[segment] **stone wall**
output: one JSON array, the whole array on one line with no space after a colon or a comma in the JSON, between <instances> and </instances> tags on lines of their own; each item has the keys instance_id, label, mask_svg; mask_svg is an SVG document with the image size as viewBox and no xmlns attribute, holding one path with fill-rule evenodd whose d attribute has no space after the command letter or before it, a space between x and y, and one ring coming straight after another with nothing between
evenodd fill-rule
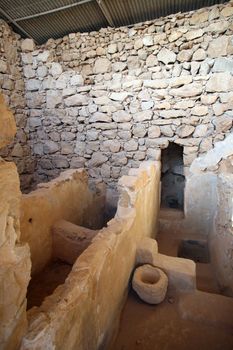
<instances>
[{"instance_id":1,"label":"stone wall","mask_svg":"<svg viewBox=\"0 0 233 350\"><path fill-rule=\"evenodd\" d=\"M110 186L114 187L117 179L132 167L136 167L145 159L157 160L159 156L157 149L167 147L169 141L184 146L184 164L187 169L195 158L210 150L216 141L222 140L232 131L233 81L233 51L232 32L233 8L231 2L226 5L219 5L193 12L173 15L130 27L104 28L98 32L70 34L59 40L50 39L46 44L35 49L32 41L27 39L23 44L22 60L26 86L26 98L28 113L28 124L32 156L37 158L36 182L45 181L56 176L66 168L85 167L89 169L89 175L96 180L102 179Z\"/></svg>"},{"instance_id":2,"label":"stone wall","mask_svg":"<svg viewBox=\"0 0 233 350\"><path fill-rule=\"evenodd\" d=\"M27 118L24 81L22 71L22 65L20 53L21 51L21 39L19 35L14 33L10 27L2 20L0 18L0 49L1 53L0 62L0 91L4 97L7 104L13 112L17 127L17 132L15 140L8 146L1 150L0 154L4 159L13 161L16 163L20 176L22 189L27 189L30 185L35 167L35 165L30 147L27 143L28 136L27 133Z\"/></svg>"}]
</instances>

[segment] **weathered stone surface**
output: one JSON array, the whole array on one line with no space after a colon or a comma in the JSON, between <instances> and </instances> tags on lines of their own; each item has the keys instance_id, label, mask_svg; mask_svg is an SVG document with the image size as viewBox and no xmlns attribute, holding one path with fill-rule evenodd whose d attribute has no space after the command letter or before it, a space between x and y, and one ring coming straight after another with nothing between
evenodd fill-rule
<instances>
[{"instance_id":1,"label":"weathered stone surface","mask_svg":"<svg viewBox=\"0 0 233 350\"><path fill-rule=\"evenodd\" d=\"M204 49L198 49L198 50L194 52L192 59L195 61L201 61L205 59L206 57L206 53Z\"/></svg>"},{"instance_id":2,"label":"weathered stone surface","mask_svg":"<svg viewBox=\"0 0 233 350\"><path fill-rule=\"evenodd\" d=\"M182 50L182 52L181 50L177 56L177 60L180 62L187 62L191 60L193 53L193 51L191 50Z\"/></svg>"},{"instance_id":3,"label":"weathered stone surface","mask_svg":"<svg viewBox=\"0 0 233 350\"><path fill-rule=\"evenodd\" d=\"M15 121L13 115L9 109L7 107L5 103L3 95L0 94L0 149L9 144L12 142L16 133L16 126Z\"/></svg>"},{"instance_id":4,"label":"weathered stone surface","mask_svg":"<svg viewBox=\"0 0 233 350\"><path fill-rule=\"evenodd\" d=\"M112 114L114 115L112 116L114 121L120 123L129 122L131 120L132 116L130 114L123 110L119 110L121 111L118 111Z\"/></svg>"},{"instance_id":5,"label":"weathered stone surface","mask_svg":"<svg viewBox=\"0 0 233 350\"><path fill-rule=\"evenodd\" d=\"M194 131L195 129L196 128L190 125L183 125L179 127L178 127L176 131L176 133L179 137L184 138L190 136Z\"/></svg>"},{"instance_id":6,"label":"weathered stone surface","mask_svg":"<svg viewBox=\"0 0 233 350\"><path fill-rule=\"evenodd\" d=\"M221 57L222 58L217 58L214 63L214 65L212 71L215 72L233 72L233 59L229 58L225 58Z\"/></svg>"},{"instance_id":7,"label":"weathered stone surface","mask_svg":"<svg viewBox=\"0 0 233 350\"><path fill-rule=\"evenodd\" d=\"M174 78L173 77L170 81L170 87L179 87L184 85L189 84L191 83L193 79L191 75L186 75L188 76L182 76Z\"/></svg>"},{"instance_id":8,"label":"weathered stone surface","mask_svg":"<svg viewBox=\"0 0 233 350\"><path fill-rule=\"evenodd\" d=\"M206 106L195 106L192 110L192 114L195 115L200 116L204 116L204 115L208 114L208 107Z\"/></svg>"},{"instance_id":9,"label":"weathered stone surface","mask_svg":"<svg viewBox=\"0 0 233 350\"><path fill-rule=\"evenodd\" d=\"M207 95L202 95L201 98L201 102L205 105L210 105L217 101L218 96L214 94L209 94Z\"/></svg>"},{"instance_id":10,"label":"weathered stone surface","mask_svg":"<svg viewBox=\"0 0 233 350\"><path fill-rule=\"evenodd\" d=\"M153 115L153 112L148 110L146 111L144 111L136 113L133 116L133 118L135 122L140 122L148 120L151 120Z\"/></svg>"},{"instance_id":11,"label":"weathered stone surface","mask_svg":"<svg viewBox=\"0 0 233 350\"><path fill-rule=\"evenodd\" d=\"M107 161L108 159L105 155L99 152L95 152L95 154L94 152L90 161L89 160L89 165L92 167L97 167L101 165Z\"/></svg>"},{"instance_id":12,"label":"weathered stone surface","mask_svg":"<svg viewBox=\"0 0 233 350\"><path fill-rule=\"evenodd\" d=\"M94 69L94 73L97 74L106 73L110 71L111 69L111 62L106 58L100 58L95 61Z\"/></svg>"},{"instance_id":13,"label":"weathered stone surface","mask_svg":"<svg viewBox=\"0 0 233 350\"><path fill-rule=\"evenodd\" d=\"M228 7L226 7L221 11L221 15L225 17L229 17L233 15L233 6L230 7L229 5Z\"/></svg>"},{"instance_id":14,"label":"weathered stone surface","mask_svg":"<svg viewBox=\"0 0 233 350\"><path fill-rule=\"evenodd\" d=\"M26 38L28 39L24 39L21 44L21 48L22 52L24 52L33 51L35 47L35 45L33 39Z\"/></svg>"},{"instance_id":15,"label":"weathered stone surface","mask_svg":"<svg viewBox=\"0 0 233 350\"><path fill-rule=\"evenodd\" d=\"M164 79L158 79L154 80L145 80L144 83L144 87L155 89L159 89L166 88L168 85L168 81Z\"/></svg>"},{"instance_id":16,"label":"weathered stone surface","mask_svg":"<svg viewBox=\"0 0 233 350\"><path fill-rule=\"evenodd\" d=\"M204 33L202 29L196 29L194 30L188 31L184 36L186 37L187 41L190 41L203 36Z\"/></svg>"},{"instance_id":17,"label":"weathered stone surface","mask_svg":"<svg viewBox=\"0 0 233 350\"><path fill-rule=\"evenodd\" d=\"M115 100L113 101L118 101L122 102L128 97L128 93L126 92L118 92L120 93L115 92L110 94L110 99Z\"/></svg>"},{"instance_id":18,"label":"weathered stone surface","mask_svg":"<svg viewBox=\"0 0 233 350\"><path fill-rule=\"evenodd\" d=\"M207 53L209 57L214 58L227 55L228 41L228 37L226 36L221 36L211 41L208 48Z\"/></svg>"},{"instance_id":19,"label":"weathered stone surface","mask_svg":"<svg viewBox=\"0 0 233 350\"><path fill-rule=\"evenodd\" d=\"M200 84L192 83L176 89L171 89L169 93L173 96L187 97L191 97L199 95L202 93L202 87Z\"/></svg>"},{"instance_id":20,"label":"weathered stone surface","mask_svg":"<svg viewBox=\"0 0 233 350\"><path fill-rule=\"evenodd\" d=\"M214 73L210 78L207 83L206 87L206 91L209 92L214 92L231 91L233 88L233 79L232 75L228 72L224 72L226 73Z\"/></svg>"},{"instance_id":21,"label":"weathered stone surface","mask_svg":"<svg viewBox=\"0 0 233 350\"><path fill-rule=\"evenodd\" d=\"M176 55L173 51L166 49L168 48L165 48L161 49L157 56L157 57L159 61L165 63L163 64L174 63L176 59Z\"/></svg>"},{"instance_id":22,"label":"weathered stone surface","mask_svg":"<svg viewBox=\"0 0 233 350\"><path fill-rule=\"evenodd\" d=\"M160 137L161 133L160 128L157 126L151 126L150 128L149 126L148 133L148 137L151 138L156 138Z\"/></svg>"},{"instance_id":23,"label":"weathered stone surface","mask_svg":"<svg viewBox=\"0 0 233 350\"><path fill-rule=\"evenodd\" d=\"M71 96L65 99L64 102L67 107L78 106L86 105L88 104L88 100L86 95L78 94Z\"/></svg>"}]
</instances>

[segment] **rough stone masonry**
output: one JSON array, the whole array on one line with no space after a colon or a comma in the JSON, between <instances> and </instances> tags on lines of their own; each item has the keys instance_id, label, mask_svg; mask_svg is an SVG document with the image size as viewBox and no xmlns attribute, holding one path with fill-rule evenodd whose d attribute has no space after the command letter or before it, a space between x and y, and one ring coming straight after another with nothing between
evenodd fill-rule
<instances>
[{"instance_id":1,"label":"rough stone masonry","mask_svg":"<svg viewBox=\"0 0 233 350\"><path fill-rule=\"evenodd\" d=\"M85 33L72 33L59 40L50 39L46 44L36 47L31 39L21 40L18 36L11 32L5 23L1 21L0 40L3 53L0 62L0 87L8 99L10 106L14 109L19 130L15 146L5 150L5 157L13 158L18 165L23 187L27 188L36 183L56 177L65 168L87 167L91 178L96 181L104 180L110 187L114 187L118 178L146 159L159 159L159 149L167 147L169 142L174 142L184 147L184 162L186 174L194 159L212 149L215 143L222 140L232 131L233 108L233 2L223 5L218 5L193 12L178 14L135 25L133 27L105 28L97 32Z\"/></svg>"}]
</instances>

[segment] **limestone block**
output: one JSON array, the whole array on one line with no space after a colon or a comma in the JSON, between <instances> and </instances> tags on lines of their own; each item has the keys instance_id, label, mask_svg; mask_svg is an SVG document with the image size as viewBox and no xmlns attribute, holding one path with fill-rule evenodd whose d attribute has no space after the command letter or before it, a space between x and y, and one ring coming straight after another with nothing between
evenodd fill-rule
<instances>
[{"instance_id":1,"label":"limestone block","mask_svg":"<svg viewBox=\"0 0 233 350\"><path fill-rule=\"evenodd\" d=\"M134 114L133 117L134 121L136 122L140 122L148 120L151 120L153 115L153 112L149 110L144 111L140 112Z\"/></svg>"},{"instance_id":2,"label":"limestone block","mask_svg":"<svg viewBox=\"0 0 233 350\"><path fill-rule=\"evenodd\" d=\"M220 57L215 60L214 65L212 71L215 72L233 72L233 59L229 58Z\"/></svg>"},{"instance_id":3,"label":"limestone block","mask_svg":"<svg viewBox=\"0 0 233 350\"><path fill-rule=\"evenodd\" d=\"M110 72L111 68L111 62L106 58L99 58L95 61L94 68L94 73L96 74L100 74Z\"/></svg>"},{"instance_id":4,"label":"limestone block","mask_svg":"<svg viewBox=\"0 0 233 350\"><path fill-rule=\"evenodd\" d=\"M221 15L225 17L229 17L233 15L233 6L227 6L229 7L224 7L222 11L221 10Z\"/></svg>"},{"instance_id":5,"label":"limestone block","mask_svg":"<svg viewBox=\"0 0 233 350\"><path fill-rule=\"evenodd\" d=\"M200 116L204 116L204 115L208 114L208 107L206 106L195 106L192 110L192 114L195 115Z\"/></svg>"},{"instance_id":6,"label":"limestone block","mask_svg":"<svg viewBox=\"0 0 233 350\"><path fill-rule=\"evenodd\" d=\"M198 38L203 36L204 32L202 29L197 29L189 31L184 35L186 37L187 41L190 41Z\"/></svg>"},{"instance_id":7,"label":"limestone block","mask_svg":"<svg viewBox=\"0 0 233 350\"><path fill-rule=\"evenodd\" d=\"M194 25L196 24L200 24L204 22L208 21L209 16L209 12L207 11L203 11L205 12L198 12L193 15L190 20L190 24Z\"/></svg>"},{"instance_id":8,"label":"limestone block","mask_svg":"<svg viewBox=\"0 0 233 350\"><path fill-rule=\"evenodd\" d=\"M169 94L173 96L186 97L193 97L201 94L202 92L202 87L201 85L196 83L191 83L193 84L189 84L176 89L171 89L169 93Z\"/></svg>"},{"instance_id":9,"label":"limestone block","mask_svg":"<svg viewBox=\"0 0 233 350\"><path fill-rule=\"evenodd\" d=\"M62 67L59 63L55 62L54 62L51 64L50 73L53 77L56 77L62 74Z\"/></svg>"},{"instance_id":10,"label":"limestone block","mask_svg":"<svg viewBox=\"0 0 233 350\"><path fill-rule=\"evenodd\" d=\"M193 60L196 61L200 61L205 60L206 56L206 54L205 50L200 48L201 49L196 50L193 55Z\"/></svg>"},{"instance_id":11,"label":"limestone block","mask_svg":"<svg viewBox=\"0 0 233 350\"><path fill-rule=\"evenodd\" d=\"M167 290L168 283L168 279L165 273L160 269L154 267L148 264L140 266L136 269L134 273L132 282L132 286L134 290L143 301L150 304L158 304L162 302L165 298Z\"/></svg>"},{"instance_id":12,"label":"limestone block","mask_svg":"<svg viewBox=\"0 0 233 350\"><path fill-rule=\"evenodd\" d=\"M90 123L101 122L110 122L112 121L111 117L104 113L99 112L95 112L90 118L89 121Z\"/></svg>"},{"instance_id":13,"label":"limestone block","mask_svg":"<svg viewBox=\"0 0 233 350\"><path fill-rule=\"evenodd\" d=\"M45 154L51 154L57 152L59 149L59 145L55 142L50 140L46 140L43 147L43 150Z\"/></svg>"},{"instance_id":14,"label":"limestone block","mask_svg":"<svg viewBox=\"0 0 233 350\"><path fill-rule=\"evenodd\" d=\"M24 39L21 43L21 48L22 52L26 52L30 51L29 52L34 50L35 48L35 44L33 40L34 39L32 39L26 38L28 39Z\"/></svg>"},{"instance_id":15,"label":"limestone block","mask_svg":"<svg viewBox=\"0 0 233 350\"><path fill-rule=\"evenodd\" d=\"M153 40L153 36L149 35L147 35L143 37L142 41L144 46L148 47L149 46L153 46L154 42Z\"/></svg>"},{"instance_id":16,"label":"limestone block","mask_svg":"<svg viewBox=\"0 0 233 350\"><path fill-rule=\"evenodd\" d=\"M193 135L193 137L205 137L207 133L208 127L208 125L204 124L203 125L199 125L197 126Z\"/></svg>"},{"instance_id":17,"label":"limestone block","mask_svg":"<svg viewBox=\"0 0 233 350\"><path fill-rule=\"evenodd\" d=\"M177 60L180 62L187 62L191 60L193 53L194 52L190 49L191 50L184 50L180 51L178 55L177 56Z\"/></svg>"},{"instance_id":18,"label":"limestone block","mask_svg":"<svg viewBox=\"0 0 233 350\"><path fill-rule=\"evenodd\" d=\"M92 167L97 167L101 165L107 161L108 159L105 155L100 152L97 152L93 153L91 160L89 162L89 166Z\"/></svg>"},{"instance_id":19,"label":"limestone block","mask_svg":"<svg viewBox=\"0 0 233 350\"><path fill-rule=\"evenodd\" d=\"M123 102L127 98L129 94L126 92L118 92L120 93L115 92L110 94L110 99L116 101Z\"/></svg>"},{"instance_id":20,"label":"limestone block","mask_svg":"<svg viewBox=\"0 0 233 350\"><path fill-rule=\"evenodd\" d=\"M113 120L118 123L130 122L129 121L131 120L132 116L132 115L123 110L120 110L113 113Z\"/></svg>"},{"instance_id":21,"label":"limestone block","mask_svg":"<svg viewBox=\"0 0 233 350\"><path fill-rule=\"evenodd\" d=\"M220 161L221 159L225 159L233 154L233 133L230 133L225 139L225 140L218 142L215 143L214 148L208 151L205 155L198 158L193 162L190 168L190 172L197 173L206 169L212 167L216 166Z\"/></svg>"},{"instance_id":22,"label":"limestone block","mask_svg":"<svg viewBox=\"0 0 233 350\"><path fill-rule=\"evenodd\" d=\"M168 85L168 81L164 79L157 79L155 80L145 80L144 83L144 87L148 88L157 89L162 89L167 87Z\"/></svg>"},{"instance_id":23,"label":"limestone block","mask_svg":"<svg viewBox=\"0 0 233 350\"><path fill-rule=\"evenodd\" d=\"M177 128L176 133L178 136L182 138L190 136L194 131L195 129L195 127L191 125L181 125L181 126Z\"/></svg>"},{"instance_id":24,"label":"limestone block","mask_svg":"<svg viewBox=\"0 0 233 350\"><path fill-rule=\"evenodd\" d=\"M222 73L214 73L210 78L207 83L206 87L206 91L209 92L216 92L231 91L233 88L233 78L229 72L226 72Z\"/></svg>"},{"instance_id":25,"label":"limestone block","mask_svg":"<svg viewBox=\"0 0 233 350\"><path fill-rule=\"evenodd\" d=\"M149 126L148 133L148 137L151 138L156 138L160 137L161 133L160 128L157 126L151 126L150 128Z\"/></svg>"},{"instance_id":26,"label":"limestone block","mask_svg":"<svg viewBox=\"0 0 233 350\"><path fill-rule=\"evenodd\" d=\"M158 254L156 258L154 259L153 266L157 267L163 270L166 274L168 276L169 286L171 286L178 290L192 291L196 290L196 267L195 263L191 260L186 259L167 256L162 254Z\"/></svg>"},{"instance_id":27,"label":"limestone block","mask_svg":"<svg viewBox=\"0 0 233 350\"><path fill-rule=\"evenodd\" d=\"M178 87L188 84L192 83L193 79L191 75L186 75L188 76L183 76L172 78L170 81L170 87Z\"/></svg>"},{"instance_id":28,"label":"limestone block","mask_svg":"<svg viewBox=\"0 0 233 350\"><path fill-rule=\"evenodd\" d=\"M159 52L157 56L158 60L161 62L163 62L166 66L169 63L174 63L176 60L176 54L172 51L166 48L162 48Z\"/></svg>"},{"instance_id":29,"label":"limestone block","mask_svg":"<svg viewBox=\"0 0 233 350\"><path fill-rule=\"evenodd\" d=\"M16 132L16 126L15 121L12 114L8 109L5 103L3 95L0 94L0 149L9 144L12 142Z\"/></svg>"},{"instance_id":30,"label":"limestone block","mask_svg":"<svg viewBox=\"0 0 233 350\"><path fill-rule=\"evenodd\" d=\"M228 41L228 37L226 36L221 36L211 41L208 48L207 52L208 56L212 58L216 58L221 56L225 56L227 55Z\"/></svg>"},{"instance_id":31,"label":"limestone block","mask_svg":"<svg viewBox=\"0 0 233 350\"><path fill-rule=\"evenodd\" d=\"M82 86L84 84L84 80L82 76L83 75L77 74L73 76L72 77L70 81L70 85L73 86Z\"/></svg>"},{"instance_id":32,"label":"limestone block","mask_svg":"<svg viewBox=\"0 0 233 350\"><path fill-rule=\"evenodd\" d=\"M88 99L86 95L80 94L75 94L75 95L68 97L64 100L64 102L67 107L80 106L84 105L88 105Z\"/></svg>"},{"instance_id":33,"label":"limestone block","mask_svg":"<svg viewBox=\"0 0 233 350\"><path fill-rule=\"evenodd\" d=\"M145 237L147 238L143 238L139 243L137 247L136 254L136 263L137 265L141 265L148 264L153 265L153 262L156 257L158 253L158 245L156 240L151 238L149 238Z\"/></svg>"},{"instance_id":34,"label":"limestone block","mask_svg":"<svg viewBox=\"0 0 233 350\"><path fill-rule=\"evenodd\" d=\"M218 97L218 95L214 94L206 94L208 95L203 95L201 96L201 100L202 104L209 105L210 105L214 103L215 103Z\"/></svg>"},{"instance_id":35,"label":"limestone block","mask_svg":"<svg viewBox=\"0 0 233 350\"><path fill-rule=\"evenodd\" d=\"M0 73L7 73L7 63L5 61L1 60L0 61Z\"/></svg>"}]
</instances>

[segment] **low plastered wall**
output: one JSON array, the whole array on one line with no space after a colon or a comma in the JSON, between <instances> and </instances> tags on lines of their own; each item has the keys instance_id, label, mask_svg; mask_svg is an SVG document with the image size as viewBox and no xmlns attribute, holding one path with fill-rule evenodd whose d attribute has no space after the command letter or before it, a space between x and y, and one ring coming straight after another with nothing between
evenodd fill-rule
<instances>
[{"instance_id":1,"label":"low plastered wall","mask_svg":"<svg viewBox=\"0 0 233 350\"><path fill-rule=\"evenodd\" d=\"M93 228L101 228L103 225L103 215L105 202L104 187L99 187L96 192L92 191L88 188L88 180L86 172L82 169L76 170L69 170L63 173L56 179L46 184L41 184L38 189L28 194L23 195L21 203L21 237L23 242L27 242L30 246L32 265L32 274L39 272L52 259L52 235L51 228L56 221L64 219L78 225Z\"/></svg>"},{"instance_id":2,"label":"low plastered wall","mask_svg":"<svg viewBox=\"0 0 233 350\"><path fill-rule=\"evenodd\" d=\"M135 264L136 248L142 238L154 236L156 229L159 201L160 163L147 162L142 164L138 170L121 179L119 185L121 193L115 218L110 221L107 228L102 229L93 242L76 261L71 272L63 285L59 286L52 295L46 298L40 308L32 308L29 313L29 327L27 335L23 338L21 350L45 349L94 350L104 347L119 316L124 299L127 294L129 280Z\"/></svg>"}]
</instances>

